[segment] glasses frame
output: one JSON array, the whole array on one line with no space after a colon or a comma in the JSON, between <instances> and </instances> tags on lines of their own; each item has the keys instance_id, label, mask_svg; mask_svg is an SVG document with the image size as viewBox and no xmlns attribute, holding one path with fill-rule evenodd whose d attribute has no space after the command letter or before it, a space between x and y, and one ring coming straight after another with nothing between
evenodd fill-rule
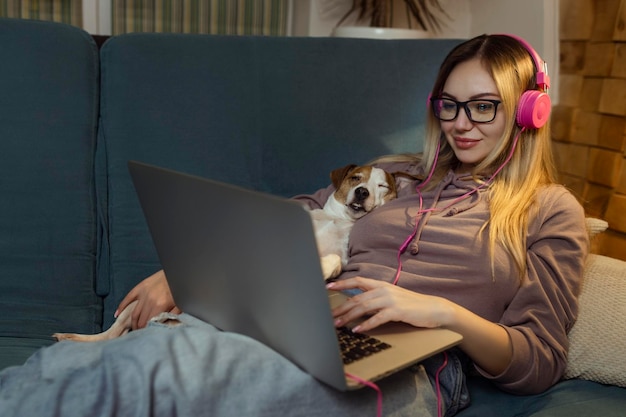
<instances>
[{"instance_id":1,"label":"glasses frame","mask_svg":"<svg viewBox=\"0 0 626 417\"><path fill-rule=\"evenodd\" d=\"M436 118L441 121L454 121L458 116L461 107L463 108L469 120L474 123L489 123L496 119L497 112L498 108L502 101L493 99L475 99L462 102L457 101L450 98L442 97L431 97L430 100L433 113ZM490 120L481 121L477 121L472 118L471 112L467 104L473 102L487 102L491 103L495 106L493 116ZM440 113L436 108L435 102L439 100L446 100L455 103L456 107L456 111L454 117L450 118L441 118Z\"/></svg>"}]
</instances>

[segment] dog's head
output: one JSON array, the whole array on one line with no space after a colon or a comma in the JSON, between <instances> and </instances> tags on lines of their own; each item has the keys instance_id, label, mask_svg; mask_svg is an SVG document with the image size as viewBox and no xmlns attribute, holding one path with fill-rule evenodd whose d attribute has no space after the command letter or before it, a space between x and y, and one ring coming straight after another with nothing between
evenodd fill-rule
<instances>
[{"instance_id":1,"label":"dog's head","mask_svg":"<svg viewBox=\"0 0 626 417\"><path fill-rule=\"evenodd\" d=\"M331 180L336 189L334 196L337 201L346 207L348 216L354 219L358 219L377 207L395 198L397 194L396 185L394 177L382 169L370 166L349 165L345 167L337 169L331 172Z\"/></svg>"}]
</instances>

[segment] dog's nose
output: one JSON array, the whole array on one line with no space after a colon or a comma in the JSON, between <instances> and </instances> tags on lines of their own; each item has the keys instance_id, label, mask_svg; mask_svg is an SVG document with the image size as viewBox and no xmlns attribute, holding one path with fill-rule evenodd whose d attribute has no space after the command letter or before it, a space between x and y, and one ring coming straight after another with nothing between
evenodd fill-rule
<instances>
[{"instance_id":1,"label":"dog's nose","mask_svg":"<svg viewBox=\"0 0 626 417\"><path fill-rule=\"evenodd\" d=\"M365 200L370 194L366 187L357 187L359 188L355 189L355 197L360 201Z\"/></svg>"}]
</instances>

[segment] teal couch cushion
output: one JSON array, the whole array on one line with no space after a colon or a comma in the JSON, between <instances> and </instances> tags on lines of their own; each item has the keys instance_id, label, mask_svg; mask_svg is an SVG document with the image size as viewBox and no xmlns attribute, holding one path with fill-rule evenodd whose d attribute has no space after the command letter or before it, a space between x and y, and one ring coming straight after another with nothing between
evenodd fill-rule
<instances>
[{"instance_id":1,"label":"teal couch cushion","mask_svg":"<svg viewBox=\"0 0 626 417\"><path fill-rule=\"evenodd\" d=\"M0 19L0 304L3 309L0 319L0 368L20 363L40 346L52 343L51 334L57 331L95 332L101 328L101 301L95 294L96 244L97 238L93 167L98 114L98 57L96 47L88 34L72 26L34 21Z\"/></svg>"},{"instance_id":2,"label":"teal couch cushion","mask_svg":"<svg viewBox=\"0 0 626 417\"><path fill-rule=\"evenodd\" d=\"M519 396L502 392L482 377L470 377L468 381L471 398L471 406L460 412L457 417L557 417L574 417L578 416L591 417L599 416L606 417L622 417L626 408L626 389L615 386L604 385L589 381L581 380L568 380L560 382L545 392L537 395Z\"/></svg>"}]
</instances>

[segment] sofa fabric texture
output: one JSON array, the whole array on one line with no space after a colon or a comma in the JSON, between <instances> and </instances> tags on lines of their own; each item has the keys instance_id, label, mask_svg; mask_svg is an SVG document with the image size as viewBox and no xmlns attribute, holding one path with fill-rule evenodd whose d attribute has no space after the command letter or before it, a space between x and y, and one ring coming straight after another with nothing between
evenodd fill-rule
<instances>
[{"instance_id":1,"label":"sofa fabric texture","mask_svg":"<svg viewBox=\"0 0 626 417\"><path fill-rule=\"evenodd\" d=\"M339 39L234 37L179 35L131 34L109 39L101 48L102 88L100 142L97 158L107 182L99 187L107 233L109 282L102 285L111 292L105 301L104 323L109 325L116 305L138 279L156 270L158 262L128 174L127 161L133 159L283 196L312 192L328 184L330 170L351 163L362 163L382 154L413 151L418 148L428 92L422 87L433 82L437 67L446 52L456 41L435 41L427 44L403 41L386 43Z\"/></svg>"},{"instance_id":2,"label":"sofa fabric texture","mask_svg":"<svg viewBox=\"0 0 626 417\"><path fill-rule=\"evenodd\" d=\"M420 151L422 145L426 100L441 60L459 40L368 40L364 39L241 37L164 34L133 34L110 37L99 50L92 37L80 29L56 23L0 19L0 302L5 309L0 319L0 369L22 363L39 348L53 343L50 335L55 332L97 333L112 323L115 308L129 289L160 266L128 173L127 161L136 160L283 196L309 193L329 183L329 171L349 163L363 163L382 154ZM621 328L613 326L617 337L587 337L591 344L572 351L581 369L570 368L572 378L537 396L514 396L500 392L481 378L469 378L473 404L459 415L569 415L620 415L626 407L626 389L619 387L626 372L617 366L607 380L589 370L596 364L609 365L611 356L594 357L600 342L614 350L623 346ZM580 333L588 333L605 310L623 311L624 300L613 295L626 287L626 262L594 255L592 277L584 283L590 289L602 283L600 302L590 293L581 302Z\"/></svg>"},{"instance_id":3,"label":"sofa fabric texture","mask_svg":"<svg viewBox=\"0 0 626 417\"><path fill-rule=\"evenodd\" d=\"M99 102L99 67L97 50L93 46L89 35L78 29L49 23L2 20L0 26L0 276L1 283L0 303L5 311L0 319L0 367L22 361L39 346L51 343L50 328L61 326L92 332L101 329L102 301L93 291L96 279L97 226L95 209L94 162Z\"/></svg>"}]
</instances>

